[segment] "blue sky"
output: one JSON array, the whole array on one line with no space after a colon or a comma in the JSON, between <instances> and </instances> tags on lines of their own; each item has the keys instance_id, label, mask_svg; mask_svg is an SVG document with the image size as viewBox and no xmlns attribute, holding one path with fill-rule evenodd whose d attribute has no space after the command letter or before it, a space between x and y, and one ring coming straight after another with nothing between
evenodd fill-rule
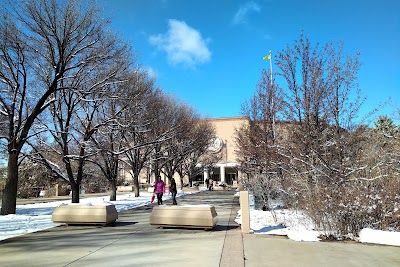
<instances>
[{"instance_id":1,"label":"blue sky","mask_svg":"<svg viewBox=\"0 0 400 267\"><path fill-rule=\"evenodd\" d=\"M362 93L368 98L361 112L366 113L392 97L393 104L379 113L390 115L400 101L400 1L394 0L260 0L256 1L212 0L100 0L99 4L104 7L105 13L112 21L112 28L131 42L138 56L138 63L144 68L148 68L157 75L157 84L163 91L172 93L199 111L203 116L214 117L241 116L241 103L252 95L261 76L262 68L269 68L269 62L261 59L271 49L273 54L281 50L298 38L302 32L313 42L326 43L332 41L343 41L345 50L352 54L360 51L362 66L358 76Z\"/></svg>"}]
</instances>

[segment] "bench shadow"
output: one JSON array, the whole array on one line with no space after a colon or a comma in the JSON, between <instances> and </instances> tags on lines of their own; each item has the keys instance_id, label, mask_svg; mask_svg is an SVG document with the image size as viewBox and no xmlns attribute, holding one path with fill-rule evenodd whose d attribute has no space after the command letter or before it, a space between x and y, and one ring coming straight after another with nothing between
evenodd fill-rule
<instances>
[{"instance_id":1,"label":"bench shadow","mask_svg":"<svg viewBox=\"0 0 400 267\"><path fill-rule=\"evenodd\" d=\"M239 226L233 226L221 225L217 225L210 229L211 228L198 227L186 226L182 226L164 225L160 226L160 225L155 226L160 229L166 229L171 230L169 229L182 230L188 231L195 230L214 231L218 232L219 231L226 231L231 230L238 229L241 227Z\"/></svg>"},{"instance_id":2,"label":"bench shadow","mask_svg":"<svg viewBox=\"0 0 400 267\"><path fill-rule=\"evenodd\" d=\"M126 221L120 222L118 221L114 223L113 226L113 227L128 226L137 224L139 222L134 222Z\"/></svg>"},{"instance_id":3,"label":"bench shadow","mask_svg":"<svg viewBox=\"0 0 400 267\"><path fill-rule=\"evenodd\" d=\"M100 224L92 223L94 224L77 223L73 223L65 224L58 227L62 228L60 227L65 227L65 230L70 230L74 228L75 227L78 229L91 229L107 227L118 227L134 225L138 223L139 222L125 221L117 221L115 222L114 222L106 224ZM41 232L46 232L46 230L42 230Z\"/></svg>"},{"instance_id":4,"label":"bench shadow","mask_svg":"<svg viewBox=\"0 0 400 267\"><path fill-rule=\"evenodd\" d=\"M227 231L231 230L240 229L240 226L238 225L217 225L211 230L214 231Z\"/></svg>"}]
</instances>

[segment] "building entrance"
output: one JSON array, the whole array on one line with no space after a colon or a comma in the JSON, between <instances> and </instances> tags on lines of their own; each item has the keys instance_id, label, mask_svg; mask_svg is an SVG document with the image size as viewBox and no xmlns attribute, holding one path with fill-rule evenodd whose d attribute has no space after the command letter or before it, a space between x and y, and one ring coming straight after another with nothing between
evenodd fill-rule
<instances>
[{"instance_id":1,"label":"building entrance","mask_svg":"<svg viewBox=\"0 0 400 267\"><path fill-rule=\"evenodd\" d=\"M215 180L217 184L223 181L229 185L233 185L234 182L237 181L238 173L237 174L237 169L232 167L227 167L224 166L220 167L214 167L213 170L210 174L210 177L214 182Z\"/></svg>"}]
</instances>

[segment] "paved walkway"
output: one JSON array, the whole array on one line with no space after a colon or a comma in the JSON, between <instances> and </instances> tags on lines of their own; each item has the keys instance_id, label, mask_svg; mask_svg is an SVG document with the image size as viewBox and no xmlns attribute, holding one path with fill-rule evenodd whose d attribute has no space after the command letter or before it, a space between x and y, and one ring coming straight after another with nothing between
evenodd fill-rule
<instances>
[{"instance_id":1,"label":"paved walkway","mask_svg":"<svg viewBox=\"0 0 400 267\"><path fill-rule=\"evenodd\" d=\"M139 207L119 214L119 218L114 227L86 226L62 226L23 236L6 240L0 242L0 266L108 266L241 266L400 266L400 247L366 245L353 243L296 242L280 237L265 236L248 234L242 235L239 226L233 221L239 208L238 198L233 196L234 192L212 192L207 191L178 198L178 204L210 204L215 206L218 214L218 226L211 231L177 228L166 228L162 229L149 225L148 221L152 206ZM170 200L165 202L170 205Z\"/></svg>"}]
</instances>

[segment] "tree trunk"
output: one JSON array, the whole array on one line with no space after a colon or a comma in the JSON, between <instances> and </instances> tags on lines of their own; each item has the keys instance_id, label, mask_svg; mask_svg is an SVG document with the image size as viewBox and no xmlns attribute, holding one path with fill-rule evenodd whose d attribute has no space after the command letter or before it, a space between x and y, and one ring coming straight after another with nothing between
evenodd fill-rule
<instances>
[{"instance_id":1,"label":"tree trunk","mask_svg":"<svg viewBox=\"0 0 400 267\"><path fill-rule=\"evenodd\" d=\"M140 193L139 192L140 188L139 187L139 177L138 177L139 175L138 174L134 174L134 180L133 178L134 185L134 189L135 197L139 197Z\"/></svg>"},{"instance_id":2,"label":"tree trunk","mask_svg":"<svg viewBox=\"0 0 400 267\"><path fill-rule=\"evenodd\" d=\"M71 183L72 198L71 201L73 203L79 203L80 194L80 190L79 185L78 185L75 183Z\"/></svg>"},{"instance_id":3,"label":"tree trunk","mask_svg":"<svg viewBox=\"0 0 400 267\"><path fill-rule=\"evenodd\" d=\"M116 190L117 192L116 180L114 179L110 181L111 187L110 197L110 201L116 201Z\"/></svg>"},{"instance_id":4,"label":"tree trunk","mask_svg":"<svg viewBox=\"0 0 400 267\"><path fill-rule=\"evenodd\" d=\"M8 158L8 170L6 183L3 192L2 202L1 215L16 214L16 199L17 195L18 175L18 153L9 153Z\"/></svg>"}]
</instances>

